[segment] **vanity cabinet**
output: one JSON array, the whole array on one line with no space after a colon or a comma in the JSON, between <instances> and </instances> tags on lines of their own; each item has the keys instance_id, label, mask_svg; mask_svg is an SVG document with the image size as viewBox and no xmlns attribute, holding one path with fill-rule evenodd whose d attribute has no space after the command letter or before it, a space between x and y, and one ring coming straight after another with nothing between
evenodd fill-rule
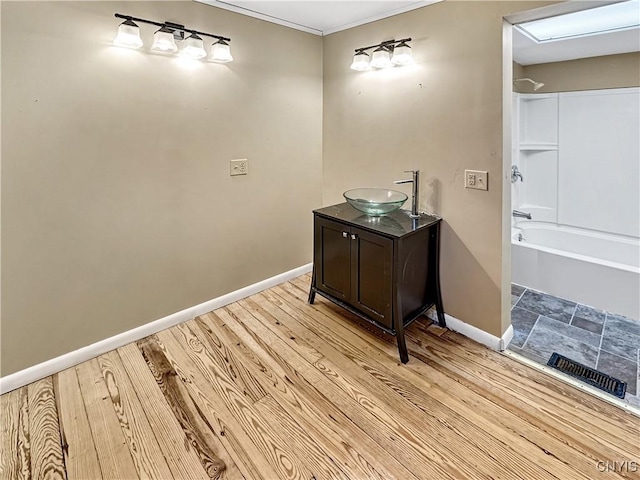
<instances>
[{"instance_id":1,"label":"vanity cabinet","mask_svg":"<svg viewBox=\"0 0 640 480\"><path fill-rule=\"evenodd\" d=\"M393 241L389 238L372 233L360 228L318 216L315 221L314 245L319 249L317 255L319 262L317 272L317 282L316 287L342 301L351 304L391 330L393 326L391 313L392 295L391 283L393 258Z\"/></svg>"},{"instance_id":2,"label":"vanity cabinet","mask_svg":"<svg viewBox=\"0 0 640 480\"><path fill-rule=\"evenodd\" d=\"M400 359L405 364L408 358L403 329L417 319L429 308L435 304L440 325L445 326L440 290L438 270L439 256L439 218L423 214L417 219L411 219L407 211L399 210L380 217L368 216L345 203L314 211L314 256L312 280L308 303L313 303L317 293L366 320L388 333L397 336Z\"/></svg>"}]
</instances>

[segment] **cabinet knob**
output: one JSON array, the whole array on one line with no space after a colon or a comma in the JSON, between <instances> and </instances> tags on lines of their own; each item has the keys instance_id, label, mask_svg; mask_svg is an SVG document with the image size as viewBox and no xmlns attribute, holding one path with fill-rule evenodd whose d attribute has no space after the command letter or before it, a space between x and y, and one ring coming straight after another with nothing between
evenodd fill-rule
<instances>
[{"instance_id":1,"label":"cabinet knob","mask_svg":"<svg viewBox=\"0 0 640 480\"><path fill-rule=\"evenodd\" d=\"M342 237L345 238L349 237L348 236L348 233L343 231L342 233Z\"/></svg>"},{"instance_id":2,"label":"cabinet knob","mask_svg":"<svg viewBox=\"0 0 640 480\"><path fill-rule=\"evenodd\" d=\"M352 240L356 240L357 239L357 235L355 234L351 234L351 238Z\"/></svg>"}]
</instances>

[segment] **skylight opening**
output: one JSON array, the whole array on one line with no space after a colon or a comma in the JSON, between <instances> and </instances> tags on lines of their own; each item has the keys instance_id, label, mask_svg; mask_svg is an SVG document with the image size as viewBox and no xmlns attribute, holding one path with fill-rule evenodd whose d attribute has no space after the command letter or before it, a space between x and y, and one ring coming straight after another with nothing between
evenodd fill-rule
<instances>
[{"instance_id":1,"label":"skylight opening","mask_svg":"<svg viewBox=\"0 0 640 480\"><path fill-rule=\"evenodd\" d=\"M536 42L541 43L594 35L637 28L640 28L640 0L629 0L624 2L539 20L524 23L514 26L522 32Z\"/></svg>"}]
</instances>

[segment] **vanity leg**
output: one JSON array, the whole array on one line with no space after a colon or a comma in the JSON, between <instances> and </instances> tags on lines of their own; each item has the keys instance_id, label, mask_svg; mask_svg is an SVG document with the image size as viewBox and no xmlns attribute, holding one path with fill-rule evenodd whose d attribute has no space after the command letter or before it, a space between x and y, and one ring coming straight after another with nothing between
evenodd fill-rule
<instances>
[{"instance_id":1,"label":"vanity leg","mask_svg":"<svg viewBox=\"0 0 640 480\"><path fill-rule=\"evenodd\" d=\"M314 264L312 271L311 282L310 289L308 297L308 302L309 304L313 304L315 300L316 291L315 288L316 283L315 280L315 266Z\"/></svg>"},{"instance_id":2,"label":"vanity leg","mask_svg":"<svg viewBox=\"0 0 640 480\"><path fill-rule=\"evenodd\" d=\"M403 319L401 314L400 305L400 298L399 288L396 291L396 300L394 309L393 314L394 318L393 321L393 325L395 326L397 342L400 360L404 364L408 363L409 358L405 340Z\"/></svg>"},{"instance_id":3,"label":"vanity leg","mask_svg":"<svg viewBox=\"0 0 640 480\"><path fill-rule=\"evenodd\" d=\"M404 329L399 329L396 334L399 354L400 359L403 364L408 363L409 359L404 334Z\"/></svg>"},{"instance_id":4,"label":"vanity leg","mask_svg":"<svg viewBox=\"0 0 640 480\"><path fill-rule=\"evenodd\" d=\"M438 223L432 231L432 238L435 244L435 250L434 265L435 303L436 311L438 319L438 323L440 327L446 327L442 298L441 293L439 268L440 248L439 236L440 237L439 231L440 223Z\"/></svg>"},{"instance_id":5,"label":"vanity leg","mask_svg":"<svg viewBox=\"0 0 640 480\"><path fill-rule=\"evenodd\" d=\"M439 294L438 292L438 297L436 300L436 311L438 319L438 322L439 326L445 328L446 326L446 322L445 318L441 299Z\"/></svg>"}]
</instances>

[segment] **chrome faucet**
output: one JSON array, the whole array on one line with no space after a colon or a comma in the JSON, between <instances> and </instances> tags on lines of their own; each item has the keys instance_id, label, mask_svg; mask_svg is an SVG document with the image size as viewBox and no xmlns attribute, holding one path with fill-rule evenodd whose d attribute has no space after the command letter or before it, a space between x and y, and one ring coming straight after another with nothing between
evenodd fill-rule
<instances>
[{"instance_id":1,"label":"chrome faucet","mask_svg":"<svg viewBox=\"0 0 640 480\"><path fill-rule=\"evenodd\" d=\"M529 220L533 219L530 213L522 212L517 210L513 210L512 215L514 217L521 218L525 218Z\"/></svg>"},{"instance_id":2,"label":"chrome faucet","mask_svg":"<svg viewBox=\"0 0 640 480\"><path fill-rule=\"evenodd\" d=\"M404 171L404 173L412 173L412 179L398 180L393 183L398 184L412 183L412 205L410 217L415 218L419 218L418 206L419 200L419 170L410 170L408 171Z\"/></svg>"},{"instance_id":3,"label":"chrome faucet","mask_svg":"<svg viewBox=\"0 0 640 480\"><path fill-rule=\"evenodd\" d=\"M512 165L511 182L512 183L516 183L519 178L521 182L522 180L523 182L523 177L519 170L517 165Z\"/></svg>"}]
</instances>

